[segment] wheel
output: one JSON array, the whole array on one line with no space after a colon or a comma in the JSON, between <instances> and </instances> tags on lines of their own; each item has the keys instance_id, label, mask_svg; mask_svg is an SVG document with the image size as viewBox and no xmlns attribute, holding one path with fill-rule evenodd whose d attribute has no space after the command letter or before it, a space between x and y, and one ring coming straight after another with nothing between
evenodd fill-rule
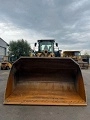
<instances>
[{"instance_id":1,"label":"wheel","mask_svg":"<svg viewBox=\"0 0 90 120\"><path fill-rule=\"evenodd\" d=\"M3 70L2 66L1 69L2 70Z\"/></svg>"},{"instance_id":2,"label":"wheel","mask_svg":"<svg viewBox=\"0 0 90 120\"><path fill-rule=\"evenodd\" d=\"M8 65L6 68L6 70L9 70L10 69Z\"/></svg>"}]
</instances>

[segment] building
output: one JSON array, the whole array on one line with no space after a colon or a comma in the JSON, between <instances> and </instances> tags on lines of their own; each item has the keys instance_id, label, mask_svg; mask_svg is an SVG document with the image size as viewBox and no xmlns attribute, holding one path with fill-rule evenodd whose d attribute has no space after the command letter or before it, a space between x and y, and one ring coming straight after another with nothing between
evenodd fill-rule
<instances>
[{"instance_id":1,"label":"building","mask_svg":"<svg viewBox=\"0 0 90 120\"><path fill-rule=\"evenodd\" d=\"M4 56L8 55L7 50L7 49L9 45L9 44L5 42L1 37L0 39L0 62L2 60L3 56Z\"/></svg>"}]
</instances>

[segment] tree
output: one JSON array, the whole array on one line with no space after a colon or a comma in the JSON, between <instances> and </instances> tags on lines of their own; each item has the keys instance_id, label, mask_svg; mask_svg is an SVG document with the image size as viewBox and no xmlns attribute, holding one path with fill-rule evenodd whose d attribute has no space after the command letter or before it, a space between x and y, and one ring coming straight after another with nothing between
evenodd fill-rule
<instances>
[{"instance_id":1,"label":"tree","mask_svg":"<svg viewBox=\"0 0 90 120\"><path fill-rule=\"evenodd\" d=\"M31 48L28 42L27 41L22 39L23 40L14 41L10 41L9 46L9 54L11 58L12 56L16 59L17 59L21 56L29 56L29 55Z\"/></svg>"}]
</instances>

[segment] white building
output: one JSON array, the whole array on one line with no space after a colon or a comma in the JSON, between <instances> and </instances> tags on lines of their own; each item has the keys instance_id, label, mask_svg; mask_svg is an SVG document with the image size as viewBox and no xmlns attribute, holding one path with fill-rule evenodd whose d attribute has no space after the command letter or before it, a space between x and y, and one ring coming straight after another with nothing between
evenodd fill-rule
<instances>
[{"instance_id":1,"label":"white building","mask_svg":"<svg viewBox=\"0 0 90 120\"><path fill-rule=\"evenodd\" d=\"M1 37L0 39L0 62L2 60L3 56L4 56L8 55L7 50L7 49L9 45L9 44L5 42Z\"/></svg>"}]
</instances>

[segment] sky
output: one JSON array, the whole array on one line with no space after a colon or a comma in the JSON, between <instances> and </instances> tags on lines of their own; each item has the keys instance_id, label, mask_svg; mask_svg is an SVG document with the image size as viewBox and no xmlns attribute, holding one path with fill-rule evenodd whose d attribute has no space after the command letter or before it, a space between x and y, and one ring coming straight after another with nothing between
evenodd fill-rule
<instances>
[{"instance_id":1,"label":"sky","mask_svg":"<svg viewBox=\"0 0 90 120\"><path fill-rule=\"evenodd\" d=\"M31 44L35 43L37 40L42 39L55 39L56 41L59 45L60 50L79 50L84 53L86 52L90 54L90 0L0 0L0 37L6 41L8 43L13 40L17 40L22 39L26 40Z\"/></svg>"}]
</instances>

